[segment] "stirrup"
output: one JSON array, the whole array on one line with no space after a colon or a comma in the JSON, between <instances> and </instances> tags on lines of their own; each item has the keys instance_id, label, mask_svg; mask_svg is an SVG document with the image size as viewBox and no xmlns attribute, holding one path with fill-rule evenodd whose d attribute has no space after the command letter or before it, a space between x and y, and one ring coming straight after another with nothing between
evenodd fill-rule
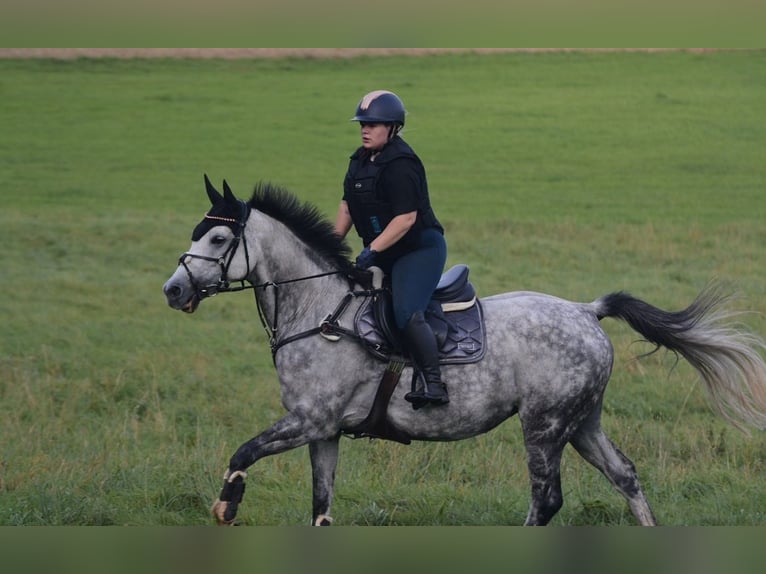
<instances>
[{"instance_id":1,"label":"stirrup","mask_svg":"<svg viewBox=\"0 0 766 574\"><path fill-rule=\"evenodd\" d=\"M406 394L404 398L413 405L413 409L417 410L428 405L439 406L448 404L450 401L445 383L433 383L425 383L424 387L420 389L412 391Z\"/></svg>"}]
</instances>

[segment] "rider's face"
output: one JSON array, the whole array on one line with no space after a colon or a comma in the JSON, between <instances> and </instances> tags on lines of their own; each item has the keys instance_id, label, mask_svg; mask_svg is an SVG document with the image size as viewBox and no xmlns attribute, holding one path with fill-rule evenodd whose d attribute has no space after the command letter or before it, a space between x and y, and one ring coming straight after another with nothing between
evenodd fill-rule
<instances>
[{"instance_id":1,"label":"rider's face","mask_svg":"<svg viewBox=\"0 0 766 574\"><path fill-rule=\"evenodd\" d=\"M388 125L381 123L372 123L360 122L362 144L364 148L374 151L382 148L388 142L389 129Z\"/></svg>"}]
</instances>

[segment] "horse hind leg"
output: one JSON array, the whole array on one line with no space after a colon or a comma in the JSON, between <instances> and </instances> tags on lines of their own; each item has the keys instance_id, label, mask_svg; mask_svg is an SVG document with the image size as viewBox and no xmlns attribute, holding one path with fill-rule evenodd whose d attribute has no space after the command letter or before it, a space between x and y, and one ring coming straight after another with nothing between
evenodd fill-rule
<instances>
[{"instance_id":1,"label":"horse hind leg","mask_svg":"<svg viewBox=\"0 0 766 574\"><path fill-rule=\"evenodd\" d=\"M560 428L557 418L536 414L532 416L522 416L522 426L527 454L527 461L531 490L531 499L525 526L543 526L549 523L563 505L563 496L561 488L560 467L563 449L566 442L565 429Z\"/></svg>"},{"instance_id":2,"label":"horse hind leg","mask_svg":"<svg viewBox=\"0 0 766 574\"><path fill-rule=\"evenodd\" d=\"M559 446L533 445L527 442L527 461L531 486L531 501L527 517L525 521L525 526L546 526L563 505L563 496L561 488L560 471L560 465L563 448Z\"/></svg>"},{"instance_id":3,"label":"horse hind leg","mask_svg":"<svg viewBox=\"0 0 766 574\"><path fill-rule=\"evenodd\" d=\"M583 458L596 468L601 471L612 484L626 499L634 516L640 525L647 526L656 526L656 520L640 485L635 466L611 441L605 434L601 428L597 410L593 417L584 424L575 434L570 441L572 445Z\"/></svg>"}]
</instances>

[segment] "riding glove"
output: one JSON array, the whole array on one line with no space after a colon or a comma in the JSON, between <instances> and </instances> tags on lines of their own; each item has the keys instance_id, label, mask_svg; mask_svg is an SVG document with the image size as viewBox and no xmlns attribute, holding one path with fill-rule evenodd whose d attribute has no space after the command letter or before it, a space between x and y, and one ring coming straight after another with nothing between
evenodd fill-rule
<instances>
[{"instance_id":1,"label":"riding glove","mask_svg":"<svg viewBox=\"0 0 766 574\"><path fill-rule=\"evenodd\" d=\"M356 258L356 266L361 269L366 269L374 264L377 252L371 249L367 245Z\"/></svg>"}]
</instances>

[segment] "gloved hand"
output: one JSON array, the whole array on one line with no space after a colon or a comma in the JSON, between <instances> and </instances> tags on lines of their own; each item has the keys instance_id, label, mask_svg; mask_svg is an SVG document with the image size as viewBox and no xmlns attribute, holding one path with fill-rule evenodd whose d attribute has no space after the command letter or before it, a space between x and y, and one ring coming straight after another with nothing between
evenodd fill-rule
<instances>
[{"instance_id":1,"label":"gloved hand","mask_svg":"<svg viewBox=\"0 0 766 574\"><path fill-rule=\"evenodd\" d=\"M361 269L367 269L374 264L377 252L373 250L366 246L357 257L356 260L356 266Z\"/></svg>"}]
</instances>

